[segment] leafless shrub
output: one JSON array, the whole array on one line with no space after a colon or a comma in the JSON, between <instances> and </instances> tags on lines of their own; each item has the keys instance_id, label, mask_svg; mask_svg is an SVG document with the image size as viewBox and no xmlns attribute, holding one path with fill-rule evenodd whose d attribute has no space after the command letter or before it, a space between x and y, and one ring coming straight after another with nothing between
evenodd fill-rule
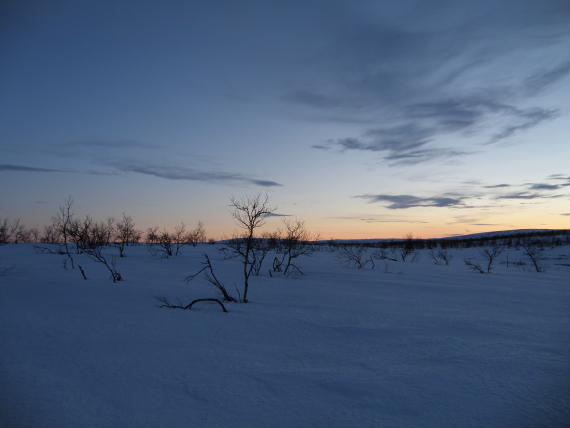
<instances>
[{"instance_id":1,"label":"leafless shrub","mask_svg":"<svg viewBox=\"0 0 570 428\"><path fill-rule=\"evenodd\" d=\"M147 246L148 251L150 252L153 257L158 255L162 258L169 258L173 255L173 251L174 243L173 236L163 229L163 232L158 234L158 242L155 244L148 243Z\"/></svg>"},{"instance_id":2,"label":"leafless shrub","mask_svg":"<svg viewBox=\"0 0 570 428\"><path fill-rule=\"evenodd\" d=\"M517 268L517 269L522 270L527 270L526 267L527 264L523 261L522 260L518 260L518 261L511 262L509 263Z\"/></svg>"},{"instance_id":3,"label":"leafless shrub","mask_svg":"<svg viewBox=\"0 0 570 428\"><path fill-rule=\"evenodd\" d=\"M284 229L282 234L280 230L277 234L266 236L270 248L277 246L277 252L281 257L280 261L276 258L273 265L274 271L282 272L285 275L305 275L295 263L296 259L303 256L308 257L312 256L316 250L315 242L321 238L319 234L313 236L306 228L304 220L295 218L295 219L283 219Z\"/></svg>"},{"instance_id":4,"label":"leafless shrub","mask_svg":"<svg viewBox=\"0 0 570 428\"><path fill-rule=\"evenodd\" d=\"M495 260L503 251L499 246L489 246L491 247L486 247L479 249L479 253L483 256L486 261L487 267L487 273L491 273L493 263Z\"/></svg>"},{"instance_id":5,"label":"leafless shrub","mask_svg":"<svg viewBox=\"0 0 570 428\"><path fill-rule=\"evenodd\" d=\"M20 243L26 243L30 242L30 231L26 230L25 226L19 224L21 219L18 219L12 224L11 234L13 238L13 243L17 244Z\"/></svg>"},{"instance_id":6,"label":"leafless shrub","mask_svg":"<svg viewBox=\"0 0 570 428\"><path fill-rule=\"evenodd\" d=\"M536 272L545 272L547 267L544 263L546 259L543 253L544 248L537 243L529 239L525 240L520 240L519 245L523 250L523 255L527 257L530 261Z\"/></svg>"},{"instance_id":7,"label":"leafless shrub","mask_svg":"<svg viewBox=\"0 0 570 428\"><path fill-rule=\"evenodd\" d=\"M4 245L9 243L10 241L10 229L8 219L3 219L0 223L0 245Z\"/></svg>"},{"instance_id":8,"label":"leafless shrub","mask_svg":"<svg viewBox=\"0 0 570 428\"><path fill-rule=\"evenodd\" d=\"M146 232L145 242L147 245L151 245L156 244L159 242L159 231L158 233L159 227L157 226L155 227L149 227Z\"/></svg>"},{"instance_id":9,"label":"leafless shrub","mask_svg":"<svg viewBox=\"0 0 570 428\"><path fill-rule=\"evenodd\" d=\"M453 257L452 253L447 250L439 249L438 248L437 253L433 248L428 252L429 256L434 262L437 265L444 263L449 266L451 259L452 261Z\"/></svg>"},{"instance_id":10,"label":"leafless shrub","mask_svg":"<svg viewBox=\"0 0 570 428\"><path fill-rule=\"evenodd\" d=\"M452 259L453 261L453 254L447 250L439 249L437 255L437 256L440 260L444 261L446 265L449 265L451 261Z\"/></svg>"},{"instance_id":11,"label":"leafless shrub","mask_svg":"<svg viewBox=\"0 0 570 428\"><path fill-rule=\"evenodd\" d=\"M441 263L439 259L436 254L435 250L432 248L431 248L428 254L430 258L436 265L440 265Z\"/></svg>"},{"instance_id":12,"label":"leafless shrub","mask_svg":"<svg viewBox=\"0 0 570 428\"><path fill-rule=\"evenodd\" d=\"M85 254L93 260L102 264L108 269L111 274L110 277L114 283L123 280L121 276L116 269L116 259L117 258L113 257L109 260L106 259L102 253L102 247L97 247L85 250Z\"/></svg>"},{"instance_id":13,"label":"leafless shrub","mask_svg":"<svg viewBox=\"0 0 570 428\"><path fill-rule=\"evenodd\" d=\"M372 257L376 259L384 261L385 260L393 261L397 261L398 260L392 257L389 257L387 248L379 248L372 252Z\"/></svg>"},{"instance_id":14,"label":"leafless shrub","mask_svg":"<svg viewBox=\"0 0 570 428\"><path fill-rule=\"evenodd\" d=\"M89 230L87 246L90 248L98 246L107 246L112 242L115 231L114 224L114 218L109 218L105 221L93 222L91 229Z\"/></svg>"},{"instance_id":15,"label":"leafless shrub","mask_svg":"<svg viewBox=\"0 0 570 428\"><path fill-rule=\"evenodd\" d=\"M264 234L263 233L262 238L254 240L253 245L253 252L255 259L253 266L253 272L252 270L253 275L258 276L262 266L263 261L268 253L272 248L272 247L268 239L263 238Z\"/></svg>"},{"instance_id":16,"label":"leafless shrub","mask_svg":"<svg viewBox=\"0 0 570 428\"><path fill-rule=\"evenodd\" d=\"M33 228L29 230L30 241L36 243L40 242L40 232L37 228Z\"/></svg>"},{"instance_id":17,"label":"leafless shrub","mask_svg":"<svg viewBox=\"0 0 570 428\"><path fill-rule=\"evenodd\" d=\"M0 245L4 245L10 243L18 244L19 243L26 243L30 242L31 231L26 230L24 226L20 224L20 219L17 219L11 222L7 219L3 219L0 223Z\"/></svg>"},{"instance_id":18,"label":"leafless shrub","mask_svg":"<svg viewBox=\"0 0 570 428\"><path fill-rule=\"evenodd\" d=\"M476 271L480 273L485 273L485 271L479 262L474 262L470 259L466 259L468 258L464 259L465 264L472 270Z\"/></svg>"},{"instance_id":19,"label":"leafless shrub","mask_svg":"<svg viewBox=\"0 0 570 428\"><path fill-rule=\"evenodd\" d=\"M488 247L480 248L479 251L480 254L485 260L486 267L479 262L475 262L470 259L465 259L466 265L471 269L476 271L480 273L490 273L493 268L493 263L495 260L503 251L499 246L492 246Z\"/></svg>"},{"instance_id":20,"label":"leafless shrub","mask_svg":"<svg viewBox=\"0 0 570 428\"><path fill-rule=\"evenodd\" d=\"M228 293L224 285L219 281L215 275L209 258L207 254L203 254L206 262L202 262L203 268L196 273L189 276L185 279L186 283L190 282L203 272L204 272L204 278L212 285L217 288L219 292L222 296L224 301L233 302L237 302L237 300Z\"/></svg>"},{"instance_id":21,"label":"leafless shrub","mask_svg":"<svg viewBox=\"0 0 570 428\"><path fill-rule=\"evenodd\" d=\"M413 234L409 231L404 238L405 240L402 247L397 250L398 254L404 263L408 257L412 255L412 263L418 260L416 251L415 250L415 244Z\"/></svg>"},{"instance_id":22,"label":"leafless shrub","mask_svg":"<svg viewBox=\"0 0 570 428\"><path fill-rule=\"evenodd\" d=\"M111 237L114 231L113 224L114 220L110 219L106 222L95 222L88 214L84 220L74 219L70 222L68 231L70 239L70 241L76 245L76 253L82 253L89 249L108 245Z\"/></svg>"},{"instance_id":23,"label":"leafless shrub","mask_svg":"<svg viewBox=\"0 0 570 428\"><path fill-rule=\"evenodd\" d=\"M417 253L413 247L412 247L405 246L397 250L397 252L403 262L405 262L407 258L411 255L413 260Z\"/></svg>"},{"instance_id":24,"label":"leafless shrub","mask_svg":"<svg viewBox=\"0 0 570 428\"><path fill-rule=\"evenodd\" d=\"M142 232L135 228L135 224L131 216L127 216L124 212L122 219L116 223L112 230L112 238L111 240L112 246L116 247L119 251L119 256L124 257L125 248L130 245L138 244L141 238ZM108 219L108 223L111 223L111 219Z\"/></svg>"},{"instance_id":25,"label":"leafless shrub","mask_svg":"<svg viewBox=\"0 0 570 428\"><path fill-rule=\"evenodd\" d=\"M53 225L46 225L45 227L44 225L44 230L43 235L40 240L41 243L50 244L56 244L61 242L61 237L59 233L54 229Z\"/></svg>"},{"instance_id":26,"label":"leafless shrub","mask_svg":"<svg viewBox=\"0 0 570 428\"><path fill-rule=\"evenodd\" d=\"M199 220L197 227L191 231L186 235L186 241L195 248L199 242L205 242L207 238L206 235L206 231L202 222L200 221Z\"/></svg>"},{"instance_id":27,"label":"leafless shrub","mask_svg":"<svg viewBox=\"0 0 570 428\"><path fill-rule=\"evenodd\" d=\"M372 264L373 269L375 265L371 255L368 259L364 259L366 254L366 250L364 246L357 244L346 244L344 245L340 245L335 256L339 262L348 266L353 266L359 269L363 269L368 263Z\"/></svg>"},{"instance_id":28,"label":"leafless shrub","mask_svg":"<svg viewBox=\"0 0 570 428\"><path fill-rule=\"evenodd\" d=\"M248 272L254 276L258 276L265 258L271 248L267 240L263 238L253 238L249 244L250 253L249 262L249 268ZM246 250L248 247L248 239L234 232L231 238L222 240L223 247L220 250L226 260L236 258L243 258Z\"/></svg>"},{"instance_id":29,"label":"leafless shrub","mask_svg":"<svg viewBox=\"0 0 570 428\"><path fill-rule=\"evenodd\" d=\"M189 239L186 233L186 228L185 224L181 221L180 225L175 226L175 230L171 237L174 247L174 251L175 255L178 255L181 247L188 243Z\"/></svg>"},{"instance_id":30,"label":"leafless shrub","mask_svg":"<svg viewBox=\"0 0 570 428\"><path fill-rule=\"evenodd\" d=\"M262 234L262 238L266 240L270 251L273 251L277 252L281 250L282 231L278 229L277 231L271 232L265 232Z\"/></svg>"},{"instance_id":31,"label":"leafless shrub","mask_svg":"<svg viewBox=\"0 0 570 428\"><path fill-rule=\"evenodd\" d=\"M68 230L67 230L70 241L75 244L76 251L77 255L83 252L89 248L89 230L91 227L92 219L88 214L85 219L82 221L78 219L72 219L68 225Z\"/></svg>"},{"instance_id":32,"label":"leafless shrub","mask_svg":"<svg viewBox=\"0 0 570 428\"><path fill-rule=\"evenodd\" d=\"M69 245L70 241L70 233L74 219L74 214L72 210L73 199L70 195L64 202L64 205L60 206L56 215L52 217L52 224L51 231L62 240L62 246L71 263L72 268L74 268L74 263L70 253Z\"/></svg>"}]
</instances>

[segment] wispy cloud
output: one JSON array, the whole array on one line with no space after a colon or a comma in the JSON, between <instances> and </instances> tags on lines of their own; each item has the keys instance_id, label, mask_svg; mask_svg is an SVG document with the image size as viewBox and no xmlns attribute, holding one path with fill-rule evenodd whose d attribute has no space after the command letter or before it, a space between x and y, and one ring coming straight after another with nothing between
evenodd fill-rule
<instances>
[{"instance_id":1,"label":"wispy cloud","mask_svg":"<svg viewBox=\"0 0 570 428\"><path fill-rule=\"evenodd\" d=\"M411 217L405 217L401 215L389 217L391 216L370 217L356 216L344 216L326 217L330 219L347 220L360 221L368 223L410 223L429 224L429 222L415 219Z\"/></svg>"},{"instance_id":2,"label":"wispy cloud","mask_svg":"<svg viewBox=\"0 0 570 428\"><path fill-rule=\"evenodd\" d=\"M115 166L120 170L124 172L133 172L157 177L170 180L182 180L208 182L218 183L239 182L252 184L265 187L283 186L277 182L266 180L258 180L242 174L216 171L204 171L181 167L153 165L123 164Z\"/></svg>"},{"instance_id":3,"label":"wispy cloud","mask_svg":"<svg viewBox=\"0 0 570 428\"><path fill-rule=\"evenodd\" d=\"M76 174L99 175L116 175L116 172L108 172L92 170L83 170L67 168L57 169L53 168L49 168L31 167L19 165L5 164L0 164L0 171L15 171L26 172L49 173L69 173Z\"/></svg>"},{"instance_id":4,"label":"wispy cloud","mask_svg":"<svg viewBox=\"0 0 570 428\"><path fill-rule=\"evenodd\" d=\"M425 146L431 141L430 137L435 134L437 130L424 127L420 127L411 123L396 127L376 128L368 130L365 134L358 138L350 137L327 141L331 147L338 147L341 151L354 150L377 152L386 152L384 159L392 165L413 165L438 159L464 156L475 153L474 151L460 150L449 148L429 148ZM328 146L312 146L316 148L323 149Z\"/></svg>"},{"instance_id":5,"label":"wispy cloud","mask_svg":"<svg viewBox=\"0 0 570 428\"><path fill-rule=\"evenodd\" d=\"M417 150L429 142L429 137L436 132L432 129L418 126L412 123L394 127L376 128L368 130L363 136L357 138L353 137L344 138L333 140L329 140L328 143L334 146L338 146L343 150L387 151L394 153L404 153L413 150Z\"/></svg>"},{"instance_id":6,"label":"wispy cloud","mask_svg":"<svg viewBox=\"0 0 570 428\"><path fill-rule=\"evenodd\" d=\"M415 165L423 162L427 162L436 159L458 157L471 154L474 152L461 151L445 148L432 148L434 149L415 150L402 153L394 153L387 156L384 159L391 162L391 166L402 165Z\"/></svg>"},{"instance_id":7,"label":"wispy cloud","mask_svg":"<svg viewBox=\"0 0 570 428\"><path fill-rule=\"evenodd\" d=\"M363 195L353 196L356 198L368 199L370 203L386 202L389 204L385 207L389 209L405 209L415 207L455 207L464 205L461 198L454 198L442 196L438 197L418 197L411 195L396 195L378 194L376 195L367 194Z\"/></svg>"},{"instance_id":8,"label":"wispy cloud","mask_svg":"<svg viewBox=\"0 0 570 428\"><path fill-rule=\"evenodd\" d=\"M560 185L551 185L542 183L538 183L530 186L529 188L533 190L555 190L560 188Z\"/></svg>"},{"instance_id":9,"label":"wispy cloud","mask_svg":"<svg viewBox=\"0 0 570 428\"><path fill-rule=\"evenodd\" d=\"M538 193L516 192L518 193L513 193L505 195L497 196L496 199L521 199L526 200L539 199L543 199L558 198L564 195L547 195L540 193Z\"/></svg>"},{"instance_id":10,"label":"wispy cloud","mask_svg":"<svg viewBox=\"0 0 570 428\"><path fill-rule=\"evenodd\" d=\"M502 128L499 132L494 135L487 144L491 144L507 138L519 131L530 129L544 121L556 118L560 113L558 109L553 109L547 110L540 108L534 108L526 111L516 111L513 115L516 123Z\"/></svg>"},{"instance_id":11,"label":"wispy cloud","mask_svg":"<svg viewBox=\"0 0 570 428\"><path fill-rule=\"evenodd\" d=\"M281 184L273 181L267 180L263 180L249 179L245 178L244 180L245 182L249 182L256 185L264 187L279 187L284 186Z\"/></svg>"},{"instance_id":12,"label":"wispy cloud","mask_svg":"<svg viewBox=\"0 0 570 428\"><path fill-rule=\"evenodd\" d=\"M507 184L500 184L496 185L491 185L483 186L483 188L493 189L494 188L502 188L511 187L511 185Z\"/></svg>"},{"instance_id":13,"label":"wispy cloud","mask_svg":"<svg viewBox=\"0 0 570 428\"><path fill-rule=\"evenodd\" d=\"M87 140L85 141L80 141L64 143L59 144L58 146L64 148L83 148L106 149L120 149L124 148L131 149L165 149L166 147L160 145L130 140L100 141L102 140Z\"/></svg>"},{"instance_id":14,"label":"wispy cloud","mask_svg":"<svg viewBox=\"0 0 570 428\"><path fill-rule=\"evenodd\" d=\"M121 173L137 173L169 180L183 180L216 183L239 183L265 187L278 187L283 185L272 180L260 179L251 175L234 172L228 172L202 166L209 163L199 156L201 167L179 166L179 158L184 155L180 153L170 153L168 146L129 140L120 140L118 141L82 141L59 144L50 152L59 156L83 159L94 165L114 172L101 172L93 169L82 173L97 175L98 174L105 175ZM151 163L146 160L150 156L157 158L166 158L167 160ZM168 162L168 157L177 159ZM137 158L141 151L145 153Z\"/></svg>"},{"instance_id":15,"label":"wispy cloud","mask_svg":"<svg viewBox=\"0 0 570 428\"><path fill-rule=\"evenodd\" d=\"M537 94L566 77L570 74L570 60L556 65L548 70L544 68L535 72L526 78L523 84L528 95L533 95Z\"/></svg>"},{"instance_id":16,"label":"wispy cloud","mask_svg":"<svg viewBox=\"0 0 570 428\"><path fill-rule=\"evenodd\" d=\"M368 223L396 223L417 224L429 224L429 222L425 221L416 220L412 220L406 219L408 220L400 219L387 219L367 218L362 218L361 221Z\"/></svg>"},{"instance_id":17,"label":"wispy cloud","mask_svg":"<svg viewBox=\"0 0 570 428\"><path fill-rule=\"evenodd\" d=\"M93 159L104 159L111 154L124 156L131 153L141 153L141 151L149 152L153 150L159 150L163 151L168 149L168 147L144 142L128 140L86 140L84 141L79 141L60 143L48 149L47 152L61 157L76 159L89 157Z\"/></svg>"},{"instance_id":18,"label":"wispy cloud","mask_svg":"<svg viewBox=\"0 0 570 428\"><path fill-rule=\"evenodd\" d=\"M570 181L570 176L569 176L565 174L553 174L549 176L546 178L553 180L561 180Z\"/></svg>"},{"instance_id":19,"label":"wispy cloud","mask_svg":"<svg viewBox=\"0 0 570 428\"><path fill-rule=\"evenodd\" d=\"M514 15L510 6L502 2L483 2L476 10L471 6L453 8L453 19L442 18L449 10L449 4L443 1L430 8L419 5L416 14L402 11L401 19L387 21L370 10L372 18L354 13L347 15L340 26L331 30L318 51L305 64L305 78L292 83L284 96L286 102L306 107L306 117L367 124L363 132L332 139L327 144L345 151L357 150L387 153L385 160L395 165L434 161L442 157L470 154L470 149L441 147L442 137L452 133L457 136L458 146L464 136L475 137L477 145L494 144L526 131L546 121L558 118L561 114L557 106L540 106L532 99L570 76L570 61L554 52L560 51L570 36L567 8L556 2L526 4ZM323 150L328 146L316 143L313 148ZM515 56L522 48L525 52L525 57ZM398 163L393 159L410 159ZM437 21L441 25L426 25Z\"/></svg>"},{"instance_id":20,"label":"wispy cloud","mask_svg":"<svg viewBox=\"0 0 570 428\"><path fill-rule=\"evenodd\" d=\"M570 186L570 176L569 176L565 174L554 174L547 177L548 180L553 180L558 182L563 181L563 183L557 184L561 187L566 187Z\"/></svg>"},{"instance_id":21,"label":"wispy cloud","mask_svg":"<svg viewBox=\"0 0 570 428\"><path fill-rule=\"evenodd\" d=\"M19 165L5 164L0 164L0 171L11 171L34 172L53 173L72 172L68 170L59 169L45 168L31 167Z\"/></svg>"}]
</instances>

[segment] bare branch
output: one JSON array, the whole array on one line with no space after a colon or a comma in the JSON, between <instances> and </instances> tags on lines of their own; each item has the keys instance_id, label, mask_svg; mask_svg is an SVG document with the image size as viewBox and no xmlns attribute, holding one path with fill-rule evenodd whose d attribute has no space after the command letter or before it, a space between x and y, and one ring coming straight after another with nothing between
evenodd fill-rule
<instances>
[{"instance_id":1,"label":"bare branch","mask_svg":"<svg viewBox=\"0 0 570 428\"><path fill-rule=\"evenodd\" d=\"M185 306L182 305L179 299L177 299L179 303L178 305L173 304L164 296L155 296L151 294L152 298L153 297L161 303L161 305L156 305L157 307L161 307L185 309L191 309L194 304L198 302L209 301L213 302L217 302L222 308L223 312L227 312L226 308L220 300L212 298L197 299L193 301L189 304Z\"/></svg>"},{"instance_id":2,"label":"bare branch","mask_svg":"<svg viewBox=\"0 0 570 428\"><path fill-rule=\"evenodd\" d=\"M474 262L470 259L464 259L465 264L472 270L474 270L480 273L485 273L485 271L481 265L482 264Z\"/></svg>"},{"instance_id":3,"label":"bare branch","mask_svg":"<svg viewBox=\"0 0 570 428\"><path fill-rule=\"evenodd\" d=\"M211 284L218 289L222 296L224 301L234 302L238 301L228 293L224 285L219 281L215 275L209 258L207 254L203 254L206 260L206 261L201 263L205 266L195 274L188 276L185 280L187 284L200 274L205 271L206 271L204 278Z\"/></svg>"}]
</instances>

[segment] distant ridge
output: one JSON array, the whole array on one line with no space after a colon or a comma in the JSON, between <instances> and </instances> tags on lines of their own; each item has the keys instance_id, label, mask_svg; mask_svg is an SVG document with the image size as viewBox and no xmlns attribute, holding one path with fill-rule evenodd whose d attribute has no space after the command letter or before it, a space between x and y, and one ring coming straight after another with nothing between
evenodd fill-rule
<instances>
[{"instance_id":1,"label":"distant ridge","mask_svg":"<svg viewBox=\"0 0 570 428\"><path fill-rule=\"evenodd\" d=\"M450 239L479 238L506 237L514 235L529 234L547 234L559 232L567 232L567 229L518 229L514 230L508 230L488 232L477 233L461 235L451 235L439 239Z\"/></svg>"},{"instance_id":2,"label":"distant ridge","mask_svg":"<svg viewBox=\"0 0 570 428\"><path fill-rule=\"evenodd\" d=\"M570 229L517 229L515 230L509 230L485 232L461 235L453 235L436 238L414 238L414 240L428 241L431 240L456 240L466 239L468 240L481 239L504 238L531 235L541 236L548 235L554 235L558 234L565 235L570 234ZM370 238L368 239L332 239L336 243L372 243L396 241L405 241L405 238ZM321 240L320 243L326 243L331 240Z\"/></svg>"}]
</instances>

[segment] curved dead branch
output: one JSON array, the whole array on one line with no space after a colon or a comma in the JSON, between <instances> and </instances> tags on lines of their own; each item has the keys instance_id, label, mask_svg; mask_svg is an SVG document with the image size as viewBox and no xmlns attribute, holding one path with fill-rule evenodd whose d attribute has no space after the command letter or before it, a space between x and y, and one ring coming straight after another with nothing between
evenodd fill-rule
<instances>
[{"instance_id":1,"label":"curved dead branch","mask_svg":"<svg viewBox=\"0 0 570 428\"><path fill-rule=\"evenodd\" d=\"M161 307L185 309L191 309L194 304L198 302L206 301L217 302L221 307L223 311L227 313L226 309L222 302L218 299L212 298L207 298L197 299L193 301L189 304L184 306L177 297L178 304L173 304L164 296L155 296L151 294L151 296L158 300L163 304L155 306Z\"/></svg>"}]
</instances>

